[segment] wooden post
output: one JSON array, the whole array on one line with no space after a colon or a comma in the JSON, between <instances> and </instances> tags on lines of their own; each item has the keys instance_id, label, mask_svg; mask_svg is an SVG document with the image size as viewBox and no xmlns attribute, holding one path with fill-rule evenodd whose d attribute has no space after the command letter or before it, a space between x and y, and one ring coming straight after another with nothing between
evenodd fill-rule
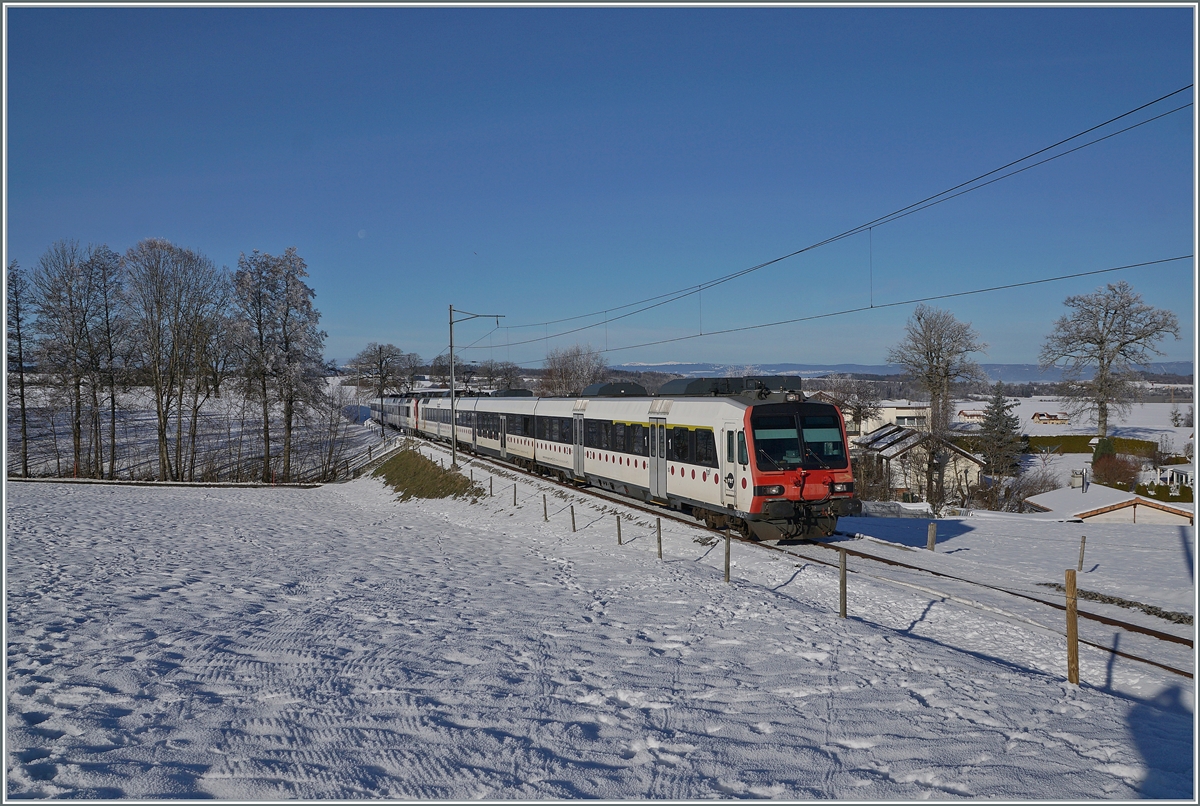
<instances>
[{"instance_id":1,"label":"wooden post","mask_svg":"<svg viewBox=\"0 0 1200 806\"><path fill-rule=\"evenodd\" d=\"M731 541L730 530L728 527L725 531L725 547L724 570L724 579L725 583L729 583L730 579L730 569Z\"/></svg>"},{"instance_id":2,"label":"wooden post","mask_svg":"<svg viewBox=\"0 0 1200 806\"><path fill-rule=\"evenodd\" d=\"M936 541L936 536L937 528L936 523L931 522L928 526L927 535L927 549L930 551L935 551Z\"/></svg>"},{"instance_id":3,"label":"wooden post","mask_svg":"<svg viewBox=\"0 0 1200 806\"><path fill-rule=\"evenodd\" d=\"M1077 572L1082 572L1083 570L1086 536L1082 536L1079 555Z\"/></svg>"},{"instance_id":4,"label":"wooden post","mask_svg":"<svg viewBox=\"0 0 1200 806\"><path fill-rule=\"evenodd\" d=\"M1068 682L1075 685L1079 684L1078 636L1077 619L1076 571L1072 569L1066 569L1066 579L1067 656Z\"/></svg>"},{"instance_id":5,"label":"wooden post","mask_svg":"<svg viewBox=\"0 0 1200 806\"><path fill-rule=\"evenodd\" d=\"M619 514L616 516L617 530L617 541L618 545L622 545L621 520Z\"/></svg>"},{"instance_id":6,"label":"wooden post","mask_svg":"<svg viewBox=\"0 0 1200 806\"><path fill-rule=\"evenodd\" d=\"M661 522L661 518L656 518L657 548L658 558L662 560L662 541Z\"/></svg>"},{"instance_id":7,"label":"wooden post","mask_svg":"<svg viewBox=\"0 0 1200 806\"><path fill-rule=\"evenodd\" d=\"M572 504L570 507L572 530L573 533L576 532L576 521L575 517L574 508Z\"/></svg>"},{"instance_id":8,"label":"wooden post","mask_svg":"<svg viewBox=\"0 0 1200 806\"><path fill-rule=\"evenodd\" d=\"M469 468L469 477L471 482L473 483L473 468Z\"/></svg>"},{"instance_id":9,"label":"wooden post","mask_svg":"<svg viewBox=\"0 0 1200 806\"><path fill-rule=\"evenodd\" d=\"M514 483L513 496L513 505L516 506L517 504L517 485L518 484Z\"/></svg>"},{"instance_id":10,"label":"wooden post","mask_svg":"<svg viewBox=\"0 0 1200 806\"><path fill-rule=\"evenodd\" d=\"M489 477L489 497L494 497L494 477Z\"/></svg>"},{"instance_id":11,"label":"wooden post","mask_svg":"<svg viewBox=\"0 0 1200 806\"><path fill-rule=\"evenodd\" d=\"M846 618L847 606L846 608L847 594L847 552L843 549L839 549L839 618Z\"/></svg>"},{"instance_id":12,"label":"wooden post","mask_svg":"<svg viewBox=\"0 0 1200 806\"><path fill-rule=\"evenodd\" d=\"M548 513L547 496L543 493L543 507L544 521L548 523Z\"/></svg>"}]
</instances>

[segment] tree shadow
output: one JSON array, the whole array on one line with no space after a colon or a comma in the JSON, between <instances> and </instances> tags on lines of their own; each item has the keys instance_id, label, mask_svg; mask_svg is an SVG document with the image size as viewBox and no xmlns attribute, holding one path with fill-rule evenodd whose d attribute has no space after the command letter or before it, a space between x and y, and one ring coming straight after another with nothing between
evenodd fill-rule
<instances>
[{"instance_id":1,"label":"tree shadow","mask_svg":"<svg viewBox=\"0 0 1200 806\"><path fill-rule=\"evenodd\" d=\"M1190 527L1180 526L1179 531L1184 554L1186 558L1189 575L1189 579L1194 583L1194 564L1193 549L1191 539L1191 534L1192 530Z\"/></svg>"},{"instance_id":2,"label":"tree shadow","mask_svg":"<svg viewBox=\"0 0 1200 806\"><path fill-rule=\"evenodd\" d=\"M1148 771L1139 788L1141 797L1153 799L1183 799L1192 800L1195 796L1193 788L1194 751L1193 738L1193 714L1183 702L1181 688L1173 686L1149 701L1139 701L1130 709L1127 724Z\"/></svg>"}]
</instances>

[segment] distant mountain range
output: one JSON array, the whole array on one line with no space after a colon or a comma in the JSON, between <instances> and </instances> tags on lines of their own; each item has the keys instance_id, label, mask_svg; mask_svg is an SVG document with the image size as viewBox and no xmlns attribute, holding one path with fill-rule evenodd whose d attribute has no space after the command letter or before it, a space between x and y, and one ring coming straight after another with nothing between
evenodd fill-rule
<instances>
[{"instance_id":1,"label":"distant mountain range","mask_svg":"<svg viewBox=\"0 0 1200 806\"><path fill-rule=\"evenodd\" d=\"M738 365L705 363L634 363L614 365L614 369L630 371L652 371L684 375L688 377L717 377L749 375L797 375L805 377L819 377L832 374L849 374L898 375L904 373L900 367L889 365L838 364L826 365L779 363L773 364ZM1054 382L1061 380L1061 372L1055 368L1042 373L1036 364L980 364L990 380L1007 383ZM1191 375L1193 371L1192 361L1151 363L1139 369L1159 374Z\"/></svg>"}]
</instances>

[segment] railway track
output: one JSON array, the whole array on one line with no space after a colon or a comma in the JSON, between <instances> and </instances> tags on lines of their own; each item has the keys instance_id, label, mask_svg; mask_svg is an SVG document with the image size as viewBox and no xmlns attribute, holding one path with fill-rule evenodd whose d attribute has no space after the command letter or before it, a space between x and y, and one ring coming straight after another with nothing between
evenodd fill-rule
<instances>
[{"instance_id":1,"label":"railway track","mask_svg":"<svg viewBox=\"0 0 1200 806\"><path fill-rule=\"evenodd\" d=\"M816 539L780 541L776 544L751 540L735 533L730 534L731 539L759 550L776 552L831 568L839 568L839 559L822 559L801 550L844 552L864 563L900 569L917 574L973 587L1059 611L1066 611L1066 605L1027 593L981 582ZM460 459L501 469L518 477L522 476L581 495L599 499L721 537L727 536L725 531L708 527L700 521L673 510L657 507L597 488L561 481L485 455L460 452ZM1059 635L1066 635L1064 631L1023 615L920 585L854 568L850 573L865 575L882 582L915 590L979 610L1019 620ZM1193 649L1193 639L1077 608L1078 617L1131 634ZM1080 643L1121 658L1155 667L1185 678L1194 679L1193 672L1081 638ZM421 437L414 437L429 446L440 449L447 447L438 442ZM834 534L843 539L858 539L870 536L838 532Z\"/></svg>"}]
</instances>

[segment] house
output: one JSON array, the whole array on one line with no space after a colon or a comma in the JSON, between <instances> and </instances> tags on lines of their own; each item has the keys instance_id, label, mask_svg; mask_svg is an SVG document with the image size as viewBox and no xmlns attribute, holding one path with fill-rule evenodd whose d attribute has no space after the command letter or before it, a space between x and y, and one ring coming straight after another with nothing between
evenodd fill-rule
<instances>
[{"instance_id":1,"label":"house","mask_svg":"<svg viewBox=\"0 0 1200 806\"><path fill-rule=\"evenodd\" d=\"M897 425L884 425L850 442L856 447L861 461L872 462L879 468L890 492L904 500L917 499L924 488L931 449L945 464L945 487L948 498L966 498L970 490L980 484L985 460L927 432Z\"/></svg>"},{"instance_id":2,"label":"house","mask_svg":"<svg viewBox=\"0 0 1200 806\"><path fill-rule=\"evenodd\" d=\"M1047 412L1035 412L1030 419L1034 422L1041 424L1068 425L1070 421L1069 413L1065 412L1059 412L1055 413Z\"/></svg>"},{"instance_id":3,"label":"house","mask_svg":"<svg viewBox=\"0 0 1200 806\"><path fill-rule=\"evenodd\" d=\"M1063 488L1027 498L1025 503L1033 510L1061 515L1067 518L1106 523L1139 523L1193 525L1193 505L1185 503L1169 503L1155 500L1094 483Z\"/></svg>"},{"instance_id":4,"label":"house","mask_svg":"<svg viewBox=\"0 0 1200 806\"><path fill-rule=\"evenodd\" d=\"M986 412L982 410L960 410L957 415L960 421L966 422L981 423L986 419Z\"/></svg>"}]
</instances>

